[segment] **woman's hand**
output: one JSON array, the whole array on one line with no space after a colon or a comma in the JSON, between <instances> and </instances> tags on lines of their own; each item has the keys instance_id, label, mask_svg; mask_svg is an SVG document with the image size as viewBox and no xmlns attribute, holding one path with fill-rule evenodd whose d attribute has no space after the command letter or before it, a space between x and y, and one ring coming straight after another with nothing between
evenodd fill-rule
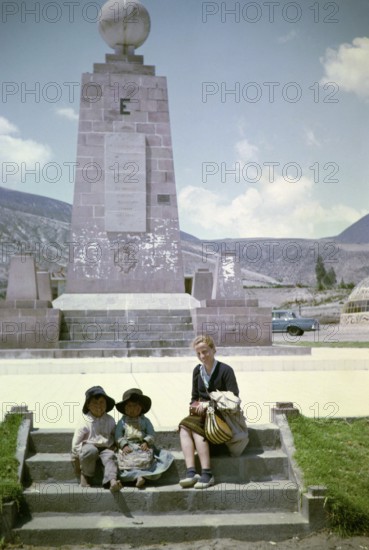
<instances>
[{"instance_id":1,"label":"woman's hand","mask_svg":"<svg viewBox=\"0 0 369 550\"><path fill-rule=\"evenodd\" d=\"M145 440L140 446L141 450L146 451L150 450L149 449L149 446Z\"/></svg>"},{"instance_id":2,"label":"woman's hand","mask_svg":"<svg viewBox=\"0 0 369 550\"><path fill-rule=\"evenodd\" d=\"M132 449L128 446L130 445L125 445L122 450L123 455L124 454L128 454L132 452Z\"/></svg>"},{"instance_id":3,"label":"woman's hand","mask_svg":"<svg viewBox=\"0 0 369 550\"><path fill-rule=\"evenodd\" d=\"M201 415L205 413L208 406L208 403L206 402L200 402L196 409L197 414L201 416Z\"/></svg>"}]
</instances>

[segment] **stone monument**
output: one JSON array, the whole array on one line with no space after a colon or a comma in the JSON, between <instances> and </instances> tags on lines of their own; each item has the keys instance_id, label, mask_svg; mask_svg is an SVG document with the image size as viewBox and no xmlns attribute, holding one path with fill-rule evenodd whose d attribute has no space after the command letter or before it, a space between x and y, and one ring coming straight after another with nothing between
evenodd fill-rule
<instances>
[{"instance_id":1,"label":"stone monument","mask_svg":"<svg viewBox=\"0 0 369 550\"><path fill-rule=\"evenodd\" d=\"M93 73L83 74L78 133L77 159L70 245L72 252L67 274L66 292L52 303L64 313L60 346L67 348L119 348L119 353L150 355L179 355L186 352L194 335L210 331L218 344L224 346L270 346L270 333L265 326L271 313L245 301L240 270L233 257L226 263L218 263L214 282L211 273L200 272L195 275L194 295L186 294L178 216L166 78L155 75L155 67L145 65L142 56L136 55L135 50L144 43L150 31L150 18L147 10L139 1L109 0L102 9L99 27L101 35L115 53L106 55L106 63L95 63ZM213 294L212 286L218 290Z\"/></svg>"},{"instance_id":2,"label":"stone monument","mask_svg":"<svg viewBox=\"0 0 369 550\"><path fill-rule=\"evenodd\" d=\"M99 29L102 36L115 53L106 56L106 63L94 65L94 72L83 74L79 121L77 155L71 236L73 255L68 271L66 293L184 293L184 281L173 161L166 78L155 75L155 67L144 65L142 56L135 55L135 49L144 43L150 32L150 19L146 8L139 2L109 0L102 8Z\"/></svg>"},{"instance_id":3,"label":"stone monument","mask_svg":"<svg viewBox=\"0 0 369 550\"><path fill-rule=\"evenodd\" d=\"M144 43L150 31L150 18L147 10L139 1L109 0L102 8L99 24L99 32L115 53L106 55L106 63L95 63L93 73L87 73L82 76L74 198L71 224L70 255L67 276L66 292L52 303L64 312L63 339L90 345L106 345L119 347L133 332L153 347L183 340L187 346L193 335L192 331L185 337L173 333L173 318L169 328L162 318L162 331L148 329L146 310L154 310L153 317L174 311L185 316L187 329L192 328L191 310L200 303L186 292L180 238L166 78L155 74L155 67L145 65L142 56L136 55L135 50ZM123 327L123 338L116 333L120 323ZM130 338L130 345L139 345Z\"/></svg>"}]
</instances>

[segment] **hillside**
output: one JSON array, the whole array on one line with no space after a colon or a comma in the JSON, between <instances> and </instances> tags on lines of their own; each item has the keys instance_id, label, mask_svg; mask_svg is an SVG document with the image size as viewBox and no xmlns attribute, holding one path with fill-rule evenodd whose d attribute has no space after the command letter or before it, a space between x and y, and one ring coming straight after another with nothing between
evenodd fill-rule
<instances>
[{"instance_id":1,"label":"hillside","mask_svg":"<svg viewBox=\"0 0 369 550\"><path fill-rule=\"evenodd\" d=\"M204 241L181 231L185 276L192 276L197 269L204 267L214 271L217 258L225 255L228 250L234 250L241 267L245 286L254 287L280 285L315 285L315 265L318 253L322 256L327 269L333 267L339 280L356 283L369 275L369 214L335 237L327 239L310 240L306 239L229 239L210 241ZM0 257L0 290L6 287L7 271L11 254L34 251L38 267L55 273L66 268L67 261L67 248L61 245L68 242L71 213L71 205L49 198L0 188L0 229L2 253Z\"/></svg>"},{"instance_id":2,"label":"hillside","mask_svg":"<svg viewBox=\"0 0 369 550\"><path fill-rule=\"evenodd\" d=\"M344 243L358 243L362 244L364 243L369 244L369 214L368 214L353 224L341 233L335 238L337 242Z\"/></svg>"},{"instance_id":3,"label":"hillside","mask_svg":"<svg viewBox=\"0 0 369 550\"><path fill-rule=\"evenodd\" d=\"M0 187L0 206L10 210L32 214L36 216L42 217L69 223L71 218L72 207L70 204L57 200L42 196L12 190Z\"/></svg>"},{"instance_id":4,"label":"hillside","mask_svg":"<svg viewBox=\"0 0 369 550\"><path fill-rule=\"evenodd\" d=\"M254 276L255 285L250 278L250 272L272 278L276 284L309 285L315 285L316 280L315 271L315 266L318 254L322 256L327 270L333 267L338 281L352 282L356 283L369 275L369 248L367 244L361 244L339 243L332 239L328 240L278 239L245 239L234 241L228 239L223 241L214 241L211 246L218 245L218 254L224 255L226 249L235 250L245 277L249 281L247 286L258 286L257 281L258 277ZM190 244L184 240L182 245L185 257L185 265L193 268L201 261L200 267L211 267L214 263L216 255L207 253L209 242L205 241L199 244Z\"/></svg>"}]
</instances>

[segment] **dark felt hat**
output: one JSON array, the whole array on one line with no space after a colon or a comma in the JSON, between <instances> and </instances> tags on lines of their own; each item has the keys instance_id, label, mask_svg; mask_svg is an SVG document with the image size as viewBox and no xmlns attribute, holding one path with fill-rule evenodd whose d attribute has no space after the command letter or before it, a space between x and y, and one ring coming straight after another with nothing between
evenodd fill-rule
<instances>
[{"instance_id":1,"label":"dark felt hat","mask_svg":"<svg viewBox=\"0 0 369 550\"><path fill-rule=\"evenodd\" d=\"M146 413L150 410L151 406L151 399L147 396L145 396L141 390L136 388L133 388L128 390L123 394L121 402L115 404L116 409L123 414L125 414L125 406L128 401L132 401L137 402L141 405L142 409L142 414Z\"/></svg>"},{"instance_id":2,"label":"dark felt hat","mask_svg":"<svg viewBox=\"0 0 369 550\"><path fill-rule=\"evenodd\" d=\"M91 398L101 396L105 397L106 403L106 412L110 411L114 408L115 400L111 397L107 395L104 389L100 386L94 386L90 388L85 392L85 402L82 410L85 415L88 411L88 404Z\"/></svg>"}]
</instances>

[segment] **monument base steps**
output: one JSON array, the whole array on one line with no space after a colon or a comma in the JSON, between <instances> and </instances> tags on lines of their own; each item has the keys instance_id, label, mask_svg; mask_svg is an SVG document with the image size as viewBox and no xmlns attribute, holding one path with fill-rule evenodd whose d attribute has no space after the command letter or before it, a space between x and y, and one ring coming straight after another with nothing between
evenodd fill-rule
<instances>
[{"instance_id":1,"label":"monument base steps","mask_svg":"<svg viewBox=\"0 0 369 550\"><path fill-rule=\"evenodd\" d=\"M21 543L36 545L86 544L92 541L96 544L165 544L182 541L221 538L233 538L239 540L281 540L310 533L312 527L306 511L301 504L300 487L289 476L288 456L281 449L281 432L276 424L268 424L250 428L250 443L241 457L232 458L222 446L213 447L212 463L216 484L206 490L182 489L177 482L186 472L177 432L173 431L157 432L157 446L170 450L175 458L171 467L155 484L148 481L145 490L140 490L127 483L120 492L113 494L101 488L101 471L97 472L93 488L81 488L74 474L69 453L73 432L69 430L43 430L31 431L25 468L25 510L13 532Z\"/></svg>"},{"instance_id":2,"label":"monument base steps","mask_svg":"<svg viewBox=\"0 0 369 550\"><path fill-rule=\"evenodd\" d=\"M124 350L148 350L166 348L183 348L188 350L195 335L190 311L178 309L174 310L144 310L115 310L111 311L91 310L67 310L63 312L63 319L60 336L59 347L63 349L79 349L110 348Z\"/></svg>"}]
</instances>

